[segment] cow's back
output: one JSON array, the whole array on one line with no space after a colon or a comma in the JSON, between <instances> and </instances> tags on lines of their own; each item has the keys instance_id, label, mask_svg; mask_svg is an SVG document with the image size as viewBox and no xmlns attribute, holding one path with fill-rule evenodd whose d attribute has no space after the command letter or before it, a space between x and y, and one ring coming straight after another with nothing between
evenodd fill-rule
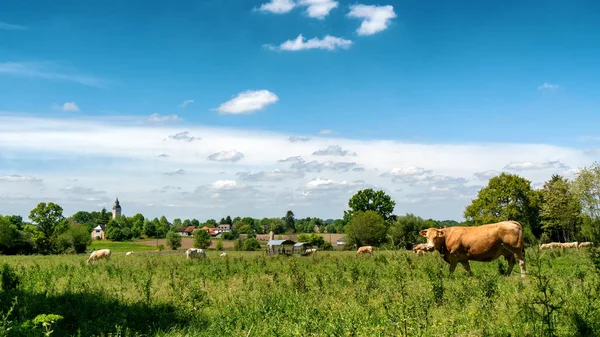
<instances>
[{"instance_id":1,"label":"cow's back","mask_svg":"<svg viewBox=\"0 0 600 337\"><path fill-rule=\"evenodd\" d=\"M523 248L523 230L521 224L515 221L505 221L501 222L472 227L462 226L456 226L443 229L447 239L445 241L447 251L452 254L464 255L470 259L487 261L495 258L507 248L511 251L521 251Z\"/></svg>"}]
</instances>

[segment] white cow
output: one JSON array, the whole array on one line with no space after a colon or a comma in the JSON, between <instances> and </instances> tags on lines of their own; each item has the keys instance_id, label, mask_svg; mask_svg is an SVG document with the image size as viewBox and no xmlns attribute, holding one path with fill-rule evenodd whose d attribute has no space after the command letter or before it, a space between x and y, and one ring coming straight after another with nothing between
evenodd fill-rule
<instances>
[{"instance_id":1,"label":"white cow","mask_svg":"<svg viewBox=\"0 0 600 337\"><path fill-rule=\"evenodd\" d=\"M127 251L125 255L128 256L133 254L133 252L131 251L128 252Z\"/></svg>"},{"instance_id":2,"label":"white cow","mask_svg":"<svg viewBox=\"0 0 600 337\"><path fill-rule=\"evenodd\" d=\"M101 250L94 251L91 253L87 261L86 260L86 264L89 264L91 260L92 261L103 259L110 260L111 252L109 249L99 249Z\"/></svg>"},{"instance_id":3,"label":"white cow","mask_svg":"<svg viewBox=\"0 0 600 337\"><path fill-rule=\"evenodd\" d=\"M220 254L220 257L225 257L228 255L226 254L228 253L224 252Z\"/></svg>"},{"instance_id":4,"label":"white cow","mask_svg":"<svg viewBox=\"0 0 600 337\"><path fill-rule=\"evenodd\" d=\"M204 250L203 249L193 248L189 248L186 252L186 261L188 261L193 258L198 258L202 257L206 258L206 254Z\"/></svg>"}]
</instances>

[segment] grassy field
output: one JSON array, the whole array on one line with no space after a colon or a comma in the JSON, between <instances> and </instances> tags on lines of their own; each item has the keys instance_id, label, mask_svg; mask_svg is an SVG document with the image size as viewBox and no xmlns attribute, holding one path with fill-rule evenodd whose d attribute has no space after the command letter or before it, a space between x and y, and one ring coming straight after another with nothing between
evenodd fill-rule
<instances>
[{"instance_id":1,"label":"grassy field","mask_svg":"<svg viewBox=\"0 0 600 337\"><path fill-rule=\"evenodd\" d=\"M471 263L474 276L468 277L460 265L453 276L448 276L448 267L436 252L418 257L409 252L393 252L375 251L373 256L355 256L353 252L320 252L310 257L267 257L261 252L228 252L228 258L219 258L219 252L209 251L208 259L186 263L184 254L168 255L143 254L128 256L116 253L110 262L102 261L90 266L84 265L87 255L57 256L0 256L2 287L0 294L0 332L10 326L9 336L41 336L42 326L31 321L39 314L57 314L65 317L52 325L53 336L462 336L596 336L600 334L600 276L587 251L527 252L528 276L523 281L516 271L509 277L499 276L499 271L507 266L505 262ZM9 314L9 309L16 298L16 303Z\"/></svg>"},{"instance_id":2,"label":"grassy field","mask_svg":"<svg viewBox=\"0 0 600 337\"><path fill-rule=\"evenodd\" d=\"M114 252L142 251L152 251L157 249L156 246L153 247L149 245L145 245L141 243L137 242L114 242L106 240L94 240L90 246L88 246L88 250L95 250L107 248Z\"/></svg>"}]
</instances>

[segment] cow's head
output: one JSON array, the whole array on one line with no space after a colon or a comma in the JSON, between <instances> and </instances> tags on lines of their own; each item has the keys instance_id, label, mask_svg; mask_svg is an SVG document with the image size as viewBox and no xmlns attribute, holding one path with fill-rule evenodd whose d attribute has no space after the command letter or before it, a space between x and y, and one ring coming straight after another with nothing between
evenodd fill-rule
<instances>
[{"instance_id":1,"label":"cow's head","mask_svg":"<svg viewBox=\"0 0 600 337\"><path fill-rule=\"evenodd\" d=\"M427 247L429 251L434 249L438 250L444 246L445 240L445 234L442 229L432 228L428 228L428 229L420 231L420 235L427 239Z\"/></svg>"}]
</instances>

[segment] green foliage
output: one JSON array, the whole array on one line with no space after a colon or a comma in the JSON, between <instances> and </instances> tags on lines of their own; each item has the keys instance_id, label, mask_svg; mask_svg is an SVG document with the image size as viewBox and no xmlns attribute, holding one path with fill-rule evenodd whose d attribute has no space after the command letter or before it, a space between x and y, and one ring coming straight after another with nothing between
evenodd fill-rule
<instances>
[{"instance_id":1,"label":"green foliage","mask_svg":"<svg viewBox=\"0 0 600 337\"><path fill-rule=\"evenodd\" d=\"M293 212L294 211L288 210L283 220L284 221L285 231L295 232L295 216Z\"/></svg>"},{"instance_id":2,"label":"green foliage","mask_svg":"<svg viewBox=\"0 0 600 337\"><path fill-rule=\"evenodd\" d=\"M224 240L221 239L217 240L216 245L216 250L222 251L223 249L223 241Z\"/></svg>"},{"instance_id":3,"label":"green foliage","mask_svg":"<svg viewBox=\"0 0 600 337\"><path fill-rule=\"evenodd\" d=\"M9 292L16 289L21 284L21 280L19 276L11 266L7 264L3 264L2 268L0 271L0 279L3 292Z\"/></svg>"},{"instance_id":4,"label":"green foliage","mask_svg":"<svg viewBox=\"0 0 600 337\"><path fill-rule=\"evenodd\" d=\"M315 246L321 248L325 245L325 241L323 237L317 234L314 233L309 235L307 234L300 234L297 239L298 242L307 242L309 247L310 246Z\"/></svg>"},{"instance_id":5,"label":"green foliage","mask_svg":"<svg viewBox=\"0 0 600 337\"><path fill-rule=\"evenodd\" d=\"M246 251L251 251L260 250L261 248L260 242L257 239L253 238L249 238L245 240L243 240L243 250Z\"/></svg>"},{"instance_id":6,"label":"green foliage","mask_svg":"<svg viewBox=\"0 0 600 337\"><path fill-rule=\"evenodd\" d=\"M43 236L43 240L38 241L39 246L38 248L41 253L48 253L52 251L52 243L58 236L68 229L68 225L62 213L63 211L62 207L57 204L50 202L49 203L41 202L35 208L31 210L29 217L37 226Z\"/></svg>"},{"instance_id":7,"label":"green foliage","mask_svg":"<svg viewBox=\"0 0 600 337\"><path fill-rule=\"evenodd\" d=\"M391 243L396 247L402 247L406 249L412 249L412 246L418 242L416 241L420 238L419 231L430 227L436 227L436 224L428 224L423 218L411 214L407 214L404 216L398 216L394 222L390 226L388 230L388 235L391 240Z\"/></svg>"},{"instance_id":8,"label":"green foliage","mask_svg":"<svg viewBox=\"0 0 600 337\"><path fill-rule=\"evenodd\" d=\"M52 325L58 321L63 319L65 317L59 316L61 315L49 314L41 314L36 316L33 320L34 325L35 324L40 324L43 328L43 332L44 336L49 336L52 334L53 330L51 330Z\"/></svg>"},{"instance_id":9,"label":"green foliage","mask_svg":"<svg viewBox=\"0 0 600 337\"><path fill-rule=\"evenodd\" d=\"M600 243L600 163L595 161L591 167L585 167L580 170L572 184L573 192L578 198L578 199L581 204L586 216L589 220L584 220L586 226L584 231L585 237L598 243Z\"/></svg>"},{"instance_id":10,"label":"green foliage","mask_svg":"<svg viewBox=\"0 0 600 337\"><path fill-rule=\"evenodd\" d=\"M232 219L228 214L227 217L226 216L224 224L227 224L232 225L233 223Z\"/></svg>"},{"instance_id":11,"label":"green foliage","mask_svg":"<svg viewBox=\"0 0 600 337\"><path fill-rule=\"evenodd\" d=\"M581 215L582 210L581 205L576 197L572 192L569 181L561 176L557 175L553 175L551 179L545 183L541 191L541 206L540 211L541 225L543 232L552 241L570 242L576 239L579 232L582 218Z\"/></svg>"},{"instance_id":12,"label":"green foliage","mask_svg":"<svg viewBox=\"0 0 600 337\"><path fill-rule=\"evenodd\" d=\"M233 240L235 239L235 235L231 232L225 232L221 234L222 239L227 240Z\"/></svg>"},{"instance_id":13,"label":"green foliage","mask_svg":"<svg viewBox=\"0 0 600 337\"><path fill-rule=\"evenodd\" d=\"M12 221L11 223L10 217L6 217L0 216L0 254L9 255L15 254L30 253L33 251L33 247L32 243L27 240L24 234L21 233L16 225Z\"/></svg>"},{"instance_id":14,"label":"green foliage","mask_svg":"<svg viewBox=\"0 0 600 337\"><path fill-rule=\"evenodd\" d=\"M60 235L58 239L57 250L58 253L72 252L80 254L86 252L87 246L91 244L92 240L90 234L87 229L87 227L77 223L73 223L67 231Z\"/></svg>"},{"instance_id":15,"label":"green foliage","mask_svg":"<svg viewBox=\"0 0 600 337\"><path fill-rule=\"evenodd\" d=\"M179 218L175 218L173 221L173 227L177 228L182 226L182 220Z\"/></svg>"},{"instance_id":16,"label":"green foliage","mask_svg":"<svg viewBox=\"0 0 600 337\"><path fill-rule=\"evenodd\" d=\"M194 247L196 248L200 248L205 249L209 247L211 243L211 238L210 234L206 231L202 230L198 230L194 232Z\"/></svg>"},{"instance_id":17,"label":"green foliage","mask_svg":"<svg viewBox=\"0 0 600 337\"><path fill-rule=\"evenodd\" d=\"M355 213L359 212L374 211L378 213L386 222L390 220L395 207L395 201L382 190L376 191L370 188L369 189L359 190L356 194L352 196L348 203L350 210L344 211L344 220L348 223Z\"/></svg>"},{"instance_id":18,"label":"green foliage","mask_svg":"<svg viewBox=\"0 0 600 337\"><path fill-rule=\"evenodd\" d=\"M386 234L386 228L383 217L377 212L369 210L365 212L361 211L355 212L349 222L345 230L349 244L356 244L357 246L370 245L377 246L385 242Z\"/></svg>"},{"instance_id":19,"label":"green foliage","mask_svg":"<svg viewBox=\"0 0 600 337\"><path fill-rule=\"evenodd\" d=\"M210 219L208 220L201 225L211 228L213 228L217 226L217 224L216 220L212 219Z\"/></svg>"},{"instance_id":20,"label":"green foliage","mask_svg":"<svg viewBox=\"0 0 600 337\"><path fill-rule=\"evenodd\" d=\"M196 219L192 219L191 222L191 226L193 226L197 228L200 227L200 222Z\"/></svg>"},{"instance_id":21,"label":"green foliage","mask_svg":"<svg viewBox=\"0 0 600 337\"><path fill-rule=\"evenodd\" d=\"M504 173L490 179L487 186L481 189L478 193L477 197L465 210L464 215L468 222L474 225L480 225L508 220L512 220L520 222L523 226L530 226L534 234L539 235L540 229L538 220L539 206L539 193L531 189L530 181L517 175Z\"/></svg>"},{"instance_id":22,"label":"green foliage","mask_svg":"<svg viewBox=\"0 0 600 337\"><path fill-rule=\"evenodd\" d=\"M177 232L173 231L169 231L166 236L166 240L167 246L169 246L172 250L176 250L180 248L182 244L182 239L180 235Z\"/></svg>"}]
</instances>

